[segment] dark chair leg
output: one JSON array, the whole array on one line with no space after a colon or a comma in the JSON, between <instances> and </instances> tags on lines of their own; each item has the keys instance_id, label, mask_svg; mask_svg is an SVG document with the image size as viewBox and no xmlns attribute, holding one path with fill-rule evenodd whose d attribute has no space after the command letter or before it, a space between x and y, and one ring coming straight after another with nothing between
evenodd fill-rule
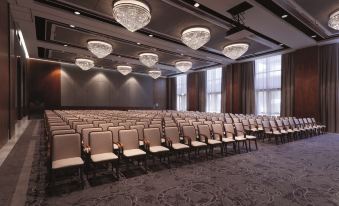
<instances>
[{"instance_id":1,"label":"dark chair leg","mask_svg":"<svg viewBox=\"0 0 339 206\"><path fill-rule=\"evenodd\" d=\"M256 150L258 150L257 139L255 139L255 142Z\"/></svg>"}]
</instances>

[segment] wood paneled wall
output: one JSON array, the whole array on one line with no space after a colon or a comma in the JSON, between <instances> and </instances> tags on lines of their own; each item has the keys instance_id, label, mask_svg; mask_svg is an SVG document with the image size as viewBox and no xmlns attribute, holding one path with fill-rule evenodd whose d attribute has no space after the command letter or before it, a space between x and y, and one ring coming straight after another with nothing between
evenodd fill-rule
<instances>
[{"instance_id":1,"label":"wood paneled wall","mask_svg":"<svg viewBox=\"0 0 339 206\"><path fill-rule=\"evenodd\" d=\"M194 72L196 73L189 73L187 76L187 110L192 111L198 111L199 109L199 79L198 72Z\"/></svg>"},{"instance_id":2,"label":"wood paneled wall","mask_svg":"<svg viewBox=\"0 0 339 206\"><path fill-rule=\"evenodd\" d=\"M314 117L318 120L320 120L320 94L319 90L320 86L319 76L319 61L318 54L319 50L318 47L311 47L309 48L301 49L294 52L294 58L295 80L295 87L294 115L297 117Z\"/></svg>"},{"instance_id":3,"label":"wood paneled wall","mask_svg":"<svg viewBox=\"0 0 339 206\"><path fill-rule=\"evenodd\" d=\"M0 75L0 80L1 84L0 89L0 148L8 141L9 135L9 83L10 79L9 72L9 10L7 1L0 1Z\"/></svg>"}]
</instances>

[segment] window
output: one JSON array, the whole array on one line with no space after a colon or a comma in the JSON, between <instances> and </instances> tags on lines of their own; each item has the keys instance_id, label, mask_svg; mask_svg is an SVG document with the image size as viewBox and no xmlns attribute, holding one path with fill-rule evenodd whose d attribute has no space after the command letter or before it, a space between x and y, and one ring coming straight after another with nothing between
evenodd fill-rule
<instances>
[{"instance_id":1,"label":"window","mask_svg":"<svg viewBox=\"0 0 339 206\"><path fill-rule=\"evenodd\" d=\"M176 91L177 97L177 110L180 111L186 111L187 109L187 75L181 75L176 77L177 93Z\"/></svg>"},{"instance_id":2,"label":"window","mask_svg":"<svg viewBox=\"0 0 339 206\"><path fill-rule=\"evenodd\" d=\"M259 115L271 115L280 116L281 90L281 55L276 56L255 60L255 73L256 107L256 113Z\"/></svg>"},{"instance_id":3,"label":"window","mask_svg":"<svg viewBox=\"0 0 339 206\"><path fill-rule=\"evenodd\" d=\"M207 70L206 87L206 94L207 98L206 103L206 112L220 112L221 110L221 84L222 72L221 68L217 68L215 69Z\"/></svg>"}]
</instances>

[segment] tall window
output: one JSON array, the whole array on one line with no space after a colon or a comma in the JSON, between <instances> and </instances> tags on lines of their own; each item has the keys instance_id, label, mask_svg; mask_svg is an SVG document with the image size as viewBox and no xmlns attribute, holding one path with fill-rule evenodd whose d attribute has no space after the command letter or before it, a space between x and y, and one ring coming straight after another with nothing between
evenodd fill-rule
<instances>
[{"instance_id":1,"label":"tall window","mask_svg":"<svg viewBox=\"0 0 339 206\"><path fill-rule=\"evenodd\" d=\"M259 115L275 115L280 116L281 92L281 55L276 56L255 60L255 79L256 101L256 113Z\"/></svg>"},{"instance_id":2,"label":"tall window","mask_svg":"<svg viewBox=\"0 0 339 206\"><path fill-rule=\"evenodd\" d=\"M187 109L187 75L181 75L176 77L177 93L176 91L177 97L177 110L180 111L186 111Z\"/></svg>"},{"instance_id":3,"label":"tall window","mask_svg":"<svg viewBox=\"0 0 339 206\"><path fill-rule=\"evenodd\" d=\"M220 112L221 110L221 84L222 72L221 68L217 68L215 69L207 70L206 87L207 100L206 103L206 112Z\"/></svg>"}]
</instances>

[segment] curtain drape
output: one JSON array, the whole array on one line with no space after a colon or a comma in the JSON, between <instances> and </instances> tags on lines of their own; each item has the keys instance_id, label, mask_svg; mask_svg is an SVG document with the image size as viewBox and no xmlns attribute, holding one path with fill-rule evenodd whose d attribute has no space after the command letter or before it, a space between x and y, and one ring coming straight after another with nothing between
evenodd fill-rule
<instances>
[{"instance_id":1,"label":"curtain drape","mask_svg":"<svg viewBox=\"0 0 339 206\"><path fill-rule=\"evenodd\" d=\"M227 96L226 98L227 84L227 66L226 66L222 68L222 73L221 90L221 112L224 113L225 113L227 109L226 102Z\"/></svg>"},{"instance_id":2,"label":"curtain drape","mask_svg":"<svg viewBox=\"0 0 339 206\"><path fill-rule=\"evenodd\" d=\"M168 97L168 107L166 107L170 110L176 110L176 78L168 78L168 91L167 89L168 93L167 95Z\"/></svg>"},{"instance_id":3,"label":"curtain drape","mask_svg":"<svg viewBox=\"0 0 339 206\"><path fill-rule=\"evenodd\" d=\"M293 53L289 53L287 54L283 54L282 56L281 77L281 112L280 116L293 116L294 112L294 81L295 73L294 64Z\"/></svg>"},{"instance_id":4,"label":"curtain drape","mask_svg":"<svg viewBox=\"0 0 339 206\"><path fill-rule=\"evenodd\" d=\"M339 68L338 70L339 65L338 61L339 51L339 44L331 44L333 45L328 45L320 47L319 54L320 83L320 102L321 122L326 125L329 132L334 132L339 133Z\"/></svg>"},{"instance_id":5,"label":"curtain drape","mask_svg":"<svg viewBox=\"0 0 339 206\"><path fill-rule=\"evenodd\" d=\"M198 72L198 99L199 103L198 106L198 110L201 112L205 112L206 110L206 71L201 71L203 72Z\"/></svg>"},{"instance_id":6,"label":"curtain drape","mask_svg":"<svg viewBox=\"0 0 339 206\"><path fill-rule=\"evenodd\" d=\"M242 107L242 113L247 114L254 114L255 112L255 85L254 80L255 76L255 65L254 61L249 62L241 63L241 85L242 101L241 99Z\"/></svg>"}]
</instances>

